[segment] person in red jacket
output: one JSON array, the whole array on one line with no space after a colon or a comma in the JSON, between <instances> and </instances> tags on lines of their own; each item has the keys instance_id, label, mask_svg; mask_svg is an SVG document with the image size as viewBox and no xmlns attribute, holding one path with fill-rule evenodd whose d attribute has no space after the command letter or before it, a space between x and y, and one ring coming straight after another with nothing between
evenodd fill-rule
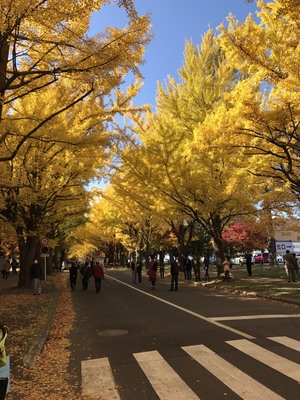
<instances>
[{"instance_id":1,"label":"person in red jacket","mask_svg":"<svg viewBox=\"0 0 300 400\"><path fill-rule=\"evenodd\" d=\"M154 289L155 289L155 285L157 278L157 270L158 264L156 259L152 258L149 264L149 268L147 272L148 277L149 275L149 280L151 283L151 288Z\"/></svg>"},{"instance_id":2,"label":"person in red jacket","mask_svg":"<svg viewBox=\"0 0 300 400\"><path fill-rule=\"evenodd\" d=\"M103 277L104 279L104 273L102 265L98 262L97 261L93 268L92 273L95 280L95 283L96 293L99 293L101 288L101 282Z\"/></svg>"}]
</instances>

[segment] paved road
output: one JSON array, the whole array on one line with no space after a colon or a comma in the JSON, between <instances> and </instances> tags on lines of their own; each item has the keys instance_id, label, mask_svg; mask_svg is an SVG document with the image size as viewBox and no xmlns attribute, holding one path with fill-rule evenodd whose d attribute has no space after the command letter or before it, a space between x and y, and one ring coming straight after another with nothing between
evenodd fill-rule
<instances>
[{"instance_id":1,"label":"paved road","mask_svg":"<svg viewBox=\"0 0 300 400\"><path fill-rule=\"evenodd\" d=\"M225 399L251 399L255 400L300 399L300 308L269 301L223 294L190 285L181 286L178 292L168 292L169 282L162 279L158 281L156 290L152 290L146 276L141 284L132 284L130 271L112 270L107 272L107 276L100 293L96 295L92 280L88 291L84 292L79 288L74 293L74 304L77 311L77 326L72 335L72 367L80 372L82 391L94 398L132 400L180 400L207 399L212 400Z\"/></svg>"}]
</instances>

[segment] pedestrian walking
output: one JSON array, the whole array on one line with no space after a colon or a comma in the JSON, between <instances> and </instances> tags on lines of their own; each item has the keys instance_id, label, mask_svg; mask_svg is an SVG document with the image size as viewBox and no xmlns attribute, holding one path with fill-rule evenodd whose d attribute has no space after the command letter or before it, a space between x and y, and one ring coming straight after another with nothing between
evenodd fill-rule
<instances>
[{"instance_id":1,"label":"pedestrian walking","mask_svg":"<svg viewBox=\"0 0 300 400\"><path fill-rule=\"evenodd\" d=\"M155 259L151 259L150 263L149 264L149 268L147 272L147 275L149 276L149 280L151 283L151 287L154 291L157 278L157 262Z\"/></svg>"},{"instance_id":2,"label":"pedestrian walking","mask_svg":"<svg viewBox=\"0 0 300 400\"><path fill-rule=\"evenodd\" d=\"M9 259L6 259L5 263L4 264L2 273L3 275L3 280L7 280L9 276L10 268L11 270L11 265Z\"/></svg>"},{"instance_id":3,"label":"pedestrian walking","mask_svg":"<svg viewBox=\"0 0 300 400\"><path fill-rule=\"evenodd\" d=\"M286 250L286 254L283 256L286 273L288 278L288 282L290 282L292 280L294 282L296 282L295 276L295 272L296 262L295 257L291 254L289 250Z\"/></svg>"},{"instance_id":4,"label":"pedestrian walking","mask_svg":"<svg viewBox=\"0 0 300 400\"><path fill-rule=\"evenodd\" d=\"M187 280L188 273L187 272L188 267L187 262L188 264L188 258L185 256L183 256L182 261L183 268L184 274L184 279Z\"/></svg>"},{"instance_id":5,"label":"pedestrian walking","mask_svg":"<svg viewBox=\"0 0 300 400\"><path fill-rule=\"evenodd\" d=\"M138 256L136 263L136 270L137 278L139 283L142 283L142 270L143 266L142 259L139 257Z\"/></svg>"},{"instance_id":6,"label":"pedestrian walking","mask_svg":"<svg viewBox=\"0 0 300 400\"><path fill-rule=\"evenodd\" d=\"M96 293L99 293L101 288L101 282L103 277L104 280L104 271L102 265L97 261L94 266L92 270L92 274L94 278L95 282L95 285Z\"/></svg>"},{"instance_id":7,"label":"pedestrian walking","mask_svg":"<svg viewBox=\"0 0 300 400\"><path fill-rule=\"evenodd\" d=\"M33 282L33 294L36 295L41 295L41 285L42 273L42 269L39 263L38 264L38 260L34 260L33 263L30 268L30 278Z\"/></svg>"},{"instance_id":8,"label":"pedestrian walking","mask_svg":"<svg viewBox=\"0 0 300 400\"><path fill-rule=\"evenodd\" d=\"M170 271L171 275L171 286L169 290L170 291L177 291L178 289L178 284L179 268L178 263L176 259L173 259L171 263Z\"/></svg>"},{"instance_id":9,"label":"pedestrian walking","mask_svg":"<svg viewBox=\"0 0 300 400\"><path fill-rule=\"evenodd\" d=\"M192 259L189 257L187 257L186 262L186 278L187 280L191 280L192 276Z\"/></svg>"},{"instance_id":10,"label":"pedestrian walking","mask_svg":"<svg viewBox=\"0 0 300 400\"><path fill-rule=\"evenodd\" d=\"M206 282L210 281L209 272L209 263L210 265L209 255L207 252L204 256L204 274L205 280Z\"/></svg>"},{"instance_id":11,"label":"pedestrian walking","mask_svg":"<svg viewBox=\"0 0 300 400\"><path fill-rule=\"evenodd\" d=\"M77 277L78 268L74 262L73 263L72 261L71 266L69 269L70 276L70 280L71 290L74 291L76 287Z\"/></svg>"},{"instance_id":12,"label":"pedestrian walking","mask_svg":"<svg viewBox=\"0 0 300 400\"><path fill-rule=\"evenodd\" d=\"M246 266L248 274L248 276L252 276L252 254L247 254L246 257Z\"/></svg>"},{"instance_id":13,"label":"pedestrian walking","mask_svg":"<svg viewBox=\"0 0 300 400\"><path fill-rule=\"evenodd\" d=\"M224 261L223 263L224 277L224 281L230 281L230 273L231 265L229 257L226 256Z\"/></svg>"},{"instance_id":14,"label":"pedestrian walking","mask_svg":"<svg viewBox=\"0 0 300 400\"><path fill-rule=\"evenodd\" d=\"M160 278L164 278L165 269L165 265L163 260L162 258L159 262Z\"/></svg>"},{"instance_id":15,"label":"pedestrian walking","mask_svg":"<svg viewBox=\"0 0 300 400\"><path fill-rule=\"evenodd\" d=\"M297 258L295 253L293 253L293 255L295 259L295 273L298 277L298 278L300 277L299 274L299 266Z\"/></svg>"},{"instance_id":16,"label":"pedestrian walking","mask_svg":"<svg viewBox=\"0 0 300 400\"><path fill-rule=\"evenodd\" d=\"M201 263L200 265L200 260L197 256L194 261L194 268L195 282L200 282L201 280L200 273L200 269Z\"/></svg>"},{"instance_id":17,"label":"pedestrian walking","mask_svg":"<svg viewBox=\"0 0 300 400\"><path fill-rule=\"evenodd\" d=\"M82 286L83 290L87 290L88 289L88 285L91 274L91 270L89 264L89 262L86 262L82 267L80 270L81 278L82 282Z\"/></svg>"},{"instance_id":18,"label":"pedestrian walking","mask_svg":"<svg viewBox=\"0 0 300 400\"><path fill-rule=\"evenodd\" d=\"M11 260L12 274L13 276L17 274L18 260L17 262L16 258L13 257L12 262Z\"/></svg>"},{"instance_id":19,"label":"pedestrian walking","mask_svg":"<svg viewBox=\"0 0 300 400\"><path fill-rule=\"evenodd\" d=\"M130 263L130 267L132 272L132 282L135 283L136 283L137 274L136 269L136 262L135 258L132 258Z\"/></svg>"}]
</instances>

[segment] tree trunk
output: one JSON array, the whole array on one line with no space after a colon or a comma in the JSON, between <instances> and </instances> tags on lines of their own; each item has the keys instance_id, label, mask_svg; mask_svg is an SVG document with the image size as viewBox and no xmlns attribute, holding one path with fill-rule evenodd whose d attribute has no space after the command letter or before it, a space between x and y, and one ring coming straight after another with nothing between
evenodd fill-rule
<instances>
[{"instance_id":1,"label":"tree trunk","mask_svg":"<svg viewBox=\"0 0 300 400\"><path fill-rule=\"evenodd\" d=\"M34 259L38 259L39 257L38 251L39 239L36 237L28 237L26 240L22 238L18 240L19 245L20 257L20 269L18 287L21 288L27 288L31 286L30 275L30 267L32 264Z\"/></svg>"},{"instance_id":2,"label":"tree trunk","mask_svg":"<svg viewBox=\"0 0 300 400\"><path fill-rule=\"evenodd\" d=\"M145 250L146 266L146 270L148 270L149 266L150 250L150 245L149 241L147 241Z\"/></svg>"},{"instance_id":3,"label":"tree trunk","mask_svg":"<svg viewBox=\"0 0 300 400\"><path fill-rule=\"evenodd\" d=\"M172 230L176 236L177 237L178 245L178 253L179 269L184 272L184 259L188 254L188 248L192 239L194 231L194 224L195 223L191 222L186 226L185 226L181 223L178 228L172 222Z\"/></svg>"},{"instance_id":4,"label":"tree trunk","mask_svg":"<svg viewBox=\"0 0 300 400\"><path fill-rule=\"evenodd\" d=\"M0 48L0 99L0 120L2 120L2 115L4 96L6 88L6 75L7 67L9 52L9 47L8 43L6 39L2 39L1 41Z\"/></svg>"},{"instance_id":5,"label":"tree trunk","mask_svg":"<svg viewBox=\"0 0 300 400\"><path fill-rule=\"evenodd\" d=\"M218 278L220 274L223 273L223 269L224 253L224 247L222 237L221 239L218 237L213 237L211 240L211 244L216 258L217 274Z\"/></svg>"}]
</instances>

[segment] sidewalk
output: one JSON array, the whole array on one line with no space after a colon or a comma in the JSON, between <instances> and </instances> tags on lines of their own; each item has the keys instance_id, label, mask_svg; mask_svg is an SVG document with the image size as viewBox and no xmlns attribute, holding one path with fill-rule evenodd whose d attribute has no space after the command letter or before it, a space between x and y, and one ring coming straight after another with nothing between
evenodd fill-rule
<instances>
[{"instance_id":1,"label":"sidewalk","mask_svg":"<svg viewBox=\"0 0 300 400\"><path fill-rule=\"evenodd\" d=\"M31 368L34 364L35 358L41 351L47 339L51 324L54 317L59 296L59 293L51 276L46 282L42 282L42 296L34 296L32 289L18 289L18 275L14 276L10 275L6 281L0 280L0 302L1 306L0 323L7 326L8 332L6 343L6 351L10 358L10 375L11 383L19 379L22 375L21 370ZM11 390L14 384L11 384Z\"/></svg>"},{"instance_id":2,"label":"sidewalk","mask_svg":"<svg viewBox=\"0 0 300 400\"><path fill-rule=\"evenodd\" d=\"M9 278L5 281L0 281L0 299L2 307L0 319L0 322L6 325L10 332L7 339L7 348L10 344L10 337L16 330L19 331L23 324L26 335L24 339L25 349L23 360L24 365L32 366L36 355L40 353L47 338L56 309L59 297L59 291L52 276L45 281L42 281L42 296L33 296L32 289L18 289L18 275L13 276L10 272ZM12 368L15 366L12 362Z\"/></svg>"}]
</instances>

